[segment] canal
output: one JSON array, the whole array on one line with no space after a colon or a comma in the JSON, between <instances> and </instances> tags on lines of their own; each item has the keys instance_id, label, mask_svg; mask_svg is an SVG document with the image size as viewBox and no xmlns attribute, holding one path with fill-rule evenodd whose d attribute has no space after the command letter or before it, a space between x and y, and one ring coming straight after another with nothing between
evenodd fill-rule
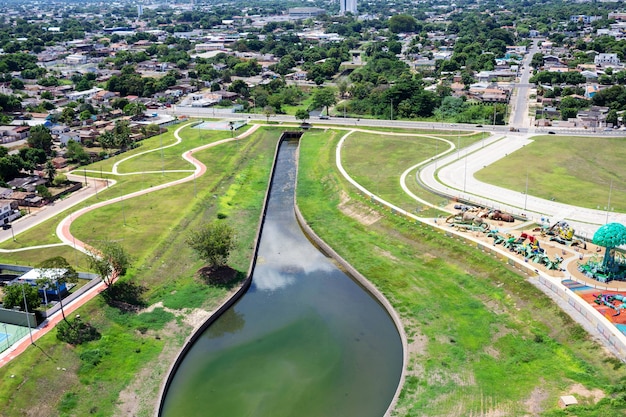
<instances>
[{"instance_id":1,"label":"canal","mask_svg":"<svg viewBox=\"0 0 626 417\"><path fill-rule=\"evenodd\" d=\"M382 417L393 399L401 377L403 356L401 338L390 316L381 304L313 245L302 232L294 214L294 190L297 174L298 140L285 140L280 146L256 263L250 288L241 298L202 333L185 356L168 386L160 412L163 417L195 416L210 417Z\"/></svg>"}]
</instances>

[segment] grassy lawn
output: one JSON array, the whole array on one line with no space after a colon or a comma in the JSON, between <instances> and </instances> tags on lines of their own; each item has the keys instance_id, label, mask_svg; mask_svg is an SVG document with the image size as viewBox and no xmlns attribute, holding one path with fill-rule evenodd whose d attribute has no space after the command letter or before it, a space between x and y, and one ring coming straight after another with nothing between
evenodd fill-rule
<instances>
[{"instance_id":1,"label":"grassy lawn","mask_svg":"<svg viewBox=\"0 0 626 417\"><path fill-rule=\"evenodd\" d=\"M400 177L405 170L446 150L451 149L447 142L430 137L411 136L415 131L404 131L407 136L364 132L355 132L346 139L342 153L342 163L347 172L359 183L364 186L371 192L404 209L424 217L434 217L442 212L427 208L423 204L412 199L403 191L400 185ZM437 206L445 206L448 201L423 189L417 182L415 177L416 169L407 176L407 186L409 190L419 197ZM483 139L482 135L467 135L458 137L458 145L463 148ZM456 136L453 140L442 135L441 138L452 141L456 146ZM430 131L427 136L435 136Z\"/></svg>"},{"instance_id":2,"label":"grassy lawn","mask_svg":"<svg viewBox=\"0 0 626 417\"><path fill-rule=\"evenodd\" d=\"M605 210L609 200L609 193L612 187L610 202L611 210L618 212L626 212L626 166L623 162L626 158L626 149L623 138L605 137L576 137L552 135L534 137L534 142L513 153L476 173L476 179L510 189L524 191L526 184L526 178L528 174L528 193L535 196L584 207Z\"/></svg>"},{"instance_id":3,"label":"grassy lawn","mask_svg":"<svg viewBox=\"0 0 626 417\"><path fill-rule=\"evenodd\" d=\"M410 416L450 416L487 415L526 416L531 408L544 411L540 415L622 416L626 403L621 393L614 399L604 399L596 406L579 407L567 414L556 409L557 396L569 393L574 383L590 388L621 391L626 372L622 364L589 338L583 330L538 290L498 261L454 240L446 238L426 226L417 226L383 212L380 219L366 227L357 220L359 211L365 212L369 210L338 175L334 163L335 147L339 134L329 131L325 133L307 134L301 144L298 195L298 201L304 215L318 234L379 288L390 300L403 319L411 350L408 373L395 415ZM351 205L350 216L344 214L346 205ZM337 209L340 201L344 210ZM590 399L579 398L584 403Z\"/></svg>"},{"instance_id":4,"label":"grassy lawn","mask_svg":"<svg viewBox=\"0 0 626 417\"><path fill-rule=\"evenodd\" d=\"M73 230L80 238L94 243L104 239L118 239L136 260L127 278L145 287L144 298L149 305L158 302L175 312L158 307L151 312L136 314L123 313L105 304L102 298L97 298L79 310L82 320L90 322L101 334L101 339L74 347L57 341L54 330L37 342L38 348L31 347L19 358L0 369L0 416L38 415L43 416L87 415L106 416L114 414L148 416L152 415L158 389L173 358L192 328L182 320L194 308L213 309L226 295L230 288L223 286L208 286L194 275L202 264L184 242L187 231L217 217L221 212L237 231L239 246L231 258L231 265L243 276L248 269L254 237L276 144L281 131L260 129L252 136L236 144L227 144L195 154L209 169L207 174L190 183L179 186L172 191L160 191L137 199L125 201L126 225L117 205L103 210L105 214L95 211L76 220ZM131 413L125 409L126 403L119 393L132 383L140 386L131 396L143 395ZM64 248L53 248L38 252L38 261L61 252L72 263L74 257L65 253Z\"/></svg>"},{"instance_id":5,"label":"grassy lawn","mask_svg":"<svg viewBox=\"0 0 626 417\"><path fill-rule=\"evenodd\" d=\"M430 138L411 136L387 136L373 133L355 132L345 139L342 151L342 164L351 177L371 192L388 201L392 201L400 207L413 213L419 204L400 189L400 177L406 169L426 159L433 157L437 151L441 152L448 147L447 143Z\"/></svg>"}]
</instances>

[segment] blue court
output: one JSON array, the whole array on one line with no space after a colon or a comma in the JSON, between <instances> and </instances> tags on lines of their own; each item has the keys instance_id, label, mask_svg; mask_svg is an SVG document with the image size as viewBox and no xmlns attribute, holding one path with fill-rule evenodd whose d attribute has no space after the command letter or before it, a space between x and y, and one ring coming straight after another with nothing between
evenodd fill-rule
<instances>
[{"instance_id":1,"label":"blue court","mask_svg":"<svg viewBox=\"0 0 626 417\"><path fill-rule=\"evenodd\" d=\"M10 335L9 335L5 333L0 332L0 342L1 342L7 339Z\"/></svg>"}]
</instances>

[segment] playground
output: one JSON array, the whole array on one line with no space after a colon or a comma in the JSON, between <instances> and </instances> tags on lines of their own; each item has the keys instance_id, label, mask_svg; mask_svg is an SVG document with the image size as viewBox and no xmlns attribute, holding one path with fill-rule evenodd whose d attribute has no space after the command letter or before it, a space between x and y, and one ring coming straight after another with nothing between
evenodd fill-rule
<instances>
[{"instance_id":1,"label":"playground","mask_svg":"<svg viewBox=\"0 0 626 417\"><path fill-rule=\"evenodd\" d=\"M586 285L575 280L565 279L562 283L596 309L622 333L626 335L626 311L622 312L626 307L626 291L622 292L610 291L602 291L596 288Z\"/></svg>"},{"instance_id":2,"label":"playground","mask_svg":"<svg viewBox=\"0 0 626 417\"><path fill-rule=\"evenodd\" d=\"M194 128L192 129L212 130L222 131L237 130L247 124L247 122L243 120L232 121L224 120L220 120L218 121L204 121L192 127Z\"/></svg>"}]
</instances>

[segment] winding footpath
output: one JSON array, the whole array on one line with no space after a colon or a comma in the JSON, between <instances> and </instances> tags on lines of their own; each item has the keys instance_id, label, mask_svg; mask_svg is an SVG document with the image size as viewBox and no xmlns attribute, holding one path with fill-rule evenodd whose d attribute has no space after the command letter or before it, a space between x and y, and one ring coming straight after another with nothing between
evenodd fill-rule
<instances>
[{"instance_id":1,"label":"winding footpath","mask_svg":"<svg viewBox=\"0 0 626 417\"><path fill-rule=\"evenodd\" d=\"M67 245L71 246L75 249L87 254L91 254L93 250L89 245L73 236L70 229L73 221L79 217L93 210L128 199L143 195L177 185L192 181L206 172L206 166L193 156L194 153L220 145L225 143L242 139L254 133L261 125L255 124L249 129L240 135L207 144L182 153L182 158L194 166L194 170L178 170L165 172L192 172L187 177L141 190L108 200L96 203L72 213L61 220L56 229L56 234L63 243L8 250L4 252L14 252L52 246ZM18 341L14 343L11 347L0 354L0 368L26 350L31 343L31 337L34 344L40 338L55 327L62 319L61 313L57 312L51 316L38 327ZM106 288L105 282L100 282L80 297L64 307L66 316L70 316L80 307L95 297ZM128 175L145 174L149 172L119 173L118 168L121 163L150 152L160 151L165 148L175 146L181 143L180 131L195 123L191 122L181 126L174 132L176 140L173 144L129 156L115 163L112 170L113 175ZM156 174L163 171L155 171Z\"/></svg>"}]
</instances>

